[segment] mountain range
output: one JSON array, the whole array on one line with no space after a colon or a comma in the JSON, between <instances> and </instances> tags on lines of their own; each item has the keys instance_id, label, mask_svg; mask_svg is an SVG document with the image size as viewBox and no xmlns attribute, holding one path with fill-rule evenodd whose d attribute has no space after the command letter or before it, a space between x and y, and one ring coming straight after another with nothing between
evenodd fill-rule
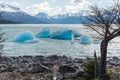
<instances>
[{"instance_id":1,"label":"mountain range","mask_svg":"<svg viewBox=\"0 0 120 80\"><path fill-rule=\"evenodd\" d=\"M23 11L19 8L6 4L0 4L0 23L43 23L43 22L39 20L39 19L35 17L30 15L27 13Z\"/></svg>"},{"instance_id":2,"label":"mountain range","mask_svg":"<svg viewBox=\"0 0 120 80\"><path fill-rule=\"evenodd\" d=\"M88 12L83 10L77 13L70 13L62 14L51 16L48 15L48 14L41 12L35 15L35 17L39 19L44 22L51 24L80 24L82 20L85 20L86 14Z\"/></svg>"},{"instance_id":3,"label":"mountain range","mask_svg":"<svg viewBox=\"0 0 120 80\"><path fill-rule=\"evenodd\" d=\"M85 19L86 15L87 12L88 14L88 11L84 10L80 11L77 13L72 13L60 14L52 16L50 16L46 13L42 12L40 12L34 16L33 16L29 14L17 7L12 6L7 4L0 4L0 23L20 23L25 24L23 23L27 24L31 23L32 24L46 24L44 23L51 24L78 24L82 23L80 21Z\"/></svg>"}]
</instances>

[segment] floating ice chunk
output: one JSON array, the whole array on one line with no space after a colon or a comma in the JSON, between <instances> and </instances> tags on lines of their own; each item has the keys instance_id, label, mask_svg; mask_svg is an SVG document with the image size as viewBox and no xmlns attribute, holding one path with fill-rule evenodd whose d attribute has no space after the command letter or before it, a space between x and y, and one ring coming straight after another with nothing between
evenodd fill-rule
<instances>
[{"instance_id":1,"label":"floating ice chunk","mask_svg":"<svg viewBox=\"0 0 120 80\"><path fill-rule=\"evenodd\" d=\"M83 44L90 44L91 43L90 38L88 35L82 35L80 38L80 43Z\"/></svg>"},{"instance_id":2,"label":"floating ice chunk","mask_svg":"<svg viewBox=\"0 0 120 80\"><path fill-rule=\"evenodd\" d=\"M49 37L51 33L50 29L46 28L42 28L40 32L36 35L36 37L41 38L48 38Z\"/></svg>"},{"instance_id":3,"label":"floating ice chunk","mask_svg":"<svg viewBox=\"0 0 120 80\"><path fill-rule=\"evenodd\" d=\"M71 44L75 44L74 43L75 38L74 40L74 34L72 34L71 40Z\"/></svg>"},{"instance_id":4,"label":"floating ice chunk","mask_svg":"<svg viewBox=\"0 0 120 80\"><path fill-rule=\"evenodd\" d=\"M39 41L37 40L36 38L32 40L27 40L23 42L27 43L35 43Z\"/></svg>"},{"instance_id":5,"label":"floating ice chunk","mask_svg":"<svg viewBox=\"0 0 120 80\"><path fill-rule=\"evenodd\" d=\"M21 32L12 39L13 42L33 42L31 43L36 42L37 42L37 41L34 35L31 31L27 31L25 32Z\"/></svg>"},{"instance_id":6,"label":"floating ice chunk","mask_svg":"<svg viewBox=\"0 0 120 80\"><path fill-rule=\"evenodd\" d=\"M72 30L68 29L61 29L57 30L51 34L50 38L54 39L67 40L71 40L72 34Z\"/></svg>"},{"instance_id":7,"label":"floating ice chunk","mask_svg":"<svg viewBox=\"0 0 120 80\"><path fill-rule=\"evenodd\" d=\"M81 34L74 30L72 30L72 34L74 34L74 37L80 37L81 35Z\"/></svg>"}]
</instances>

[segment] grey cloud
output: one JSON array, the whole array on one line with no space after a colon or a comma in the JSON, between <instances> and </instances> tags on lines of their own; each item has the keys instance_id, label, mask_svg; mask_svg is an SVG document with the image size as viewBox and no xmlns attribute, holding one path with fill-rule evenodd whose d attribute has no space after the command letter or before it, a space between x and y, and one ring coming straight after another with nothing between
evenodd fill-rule
<instances>
[{"instance_id":1,"label":"grey cloud","mask_svg":"<svg viewBox=\"0 0 120 80\"><path fill-rule=\"evenodd\" d=\"M78 3L84 1L82 0L72 0L73 3Z\"/></svg>"}]
</instances>

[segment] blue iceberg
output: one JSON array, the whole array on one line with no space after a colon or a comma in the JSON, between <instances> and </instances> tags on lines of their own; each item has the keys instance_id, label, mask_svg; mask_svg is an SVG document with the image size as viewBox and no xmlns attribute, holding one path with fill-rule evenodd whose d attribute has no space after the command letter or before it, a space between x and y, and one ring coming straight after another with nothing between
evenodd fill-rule
<instances>
[{"instance_id":1,"label":"blue iceberg","mask_svg":"<svg viewBox=\"0 0 120 80\"><path fill-rule=\"evenodd\" d=\"M52 33L50 37L50 38L54 39L67 40L71 40L72 36L72 33L76 39L77 36L78 37L80 37L82 35L77 32L77 31L69 29L63 28L61 29L59 29Z\"/></svg>"},{"instance_id":2,"label":"blue iceberg","mask_svg":"<svg viewBox=\"0 0 120 80\"><path fill-rule=\"evenodd\" d=\"M72 34L72 30L66 29L61 29L57 30L51 34L50 38L54 39L67 40L71 40Z\"/></svg>"},{"instance_id":3,"label":"blue iceberg","mask_svg":"<svg viewBox=\"0 0 120 80\"><path fill-rule=\"evenodd\" d=\"M35 36L38 38L49 38L49 37L51 33L50 29L46 28L42 28L40 32Z\"/></svg>"},{"instance_id":4,"label":"blue iceberg","mask_svg":"<svg viewBox=\"0 0 120 80\"><path fill-rule=\"evenodd\" d=\"M88 35L82 35L80 38L80 44L90 44L91 43L90 38Z\"/></svg>"},{"instance_id":5,"label":"blue iceberg","mask_svg":"<svg viewBox=\"0 0 120 80\"><path fill-rule=\"evenodd\" d=\"M81 35L81 34L74 30L72 30L72 34L74 34L74 37L80 37Z\"/></svg>"},{"instance_id":6,"label":"blue iceberg","mask_svg":"<svg viewBox=\"0 0 120 80\"><path fill-rule=\"evenodd\" d=\"M23 42L32 43L37 42L37 40L34 35L31 31L27 31L25 32L21 32L12 39L13 42L17 42L22 43Z\"/></svg>"}]
</instances>

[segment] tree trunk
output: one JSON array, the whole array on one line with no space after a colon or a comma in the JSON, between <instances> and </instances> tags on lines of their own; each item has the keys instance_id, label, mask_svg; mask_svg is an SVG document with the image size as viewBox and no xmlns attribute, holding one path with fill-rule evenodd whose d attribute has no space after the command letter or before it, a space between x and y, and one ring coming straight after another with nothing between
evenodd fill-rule
<instances>
[{"instance_id":1,"label":"tree trunk","mask_svg":"<svg viewBox=\"0 0 120 80\"><path fill-rule=\"evenodd\" d=\"M104 40L101 42L101 47L100 45L101 49L101 59L100 64L101 62L100 67L100 71L99 80L105 80L106 68L106 64L107 52L108 42L110 41Z\"/></svg>"},{"instance_id":2,"label":"tree trunk","mask_svg":"<svg viewBox=\"0 0 120 80\"><path fill-rule=\"evenodd\" d=\"M95 66L95 79L97 79L97 77L98 71L97 73L98 69L98 64L97 60L96 51L94 51L94 56L95 60L94 58L95 63L94 68Z\"/></svg>"}]
</instances>

